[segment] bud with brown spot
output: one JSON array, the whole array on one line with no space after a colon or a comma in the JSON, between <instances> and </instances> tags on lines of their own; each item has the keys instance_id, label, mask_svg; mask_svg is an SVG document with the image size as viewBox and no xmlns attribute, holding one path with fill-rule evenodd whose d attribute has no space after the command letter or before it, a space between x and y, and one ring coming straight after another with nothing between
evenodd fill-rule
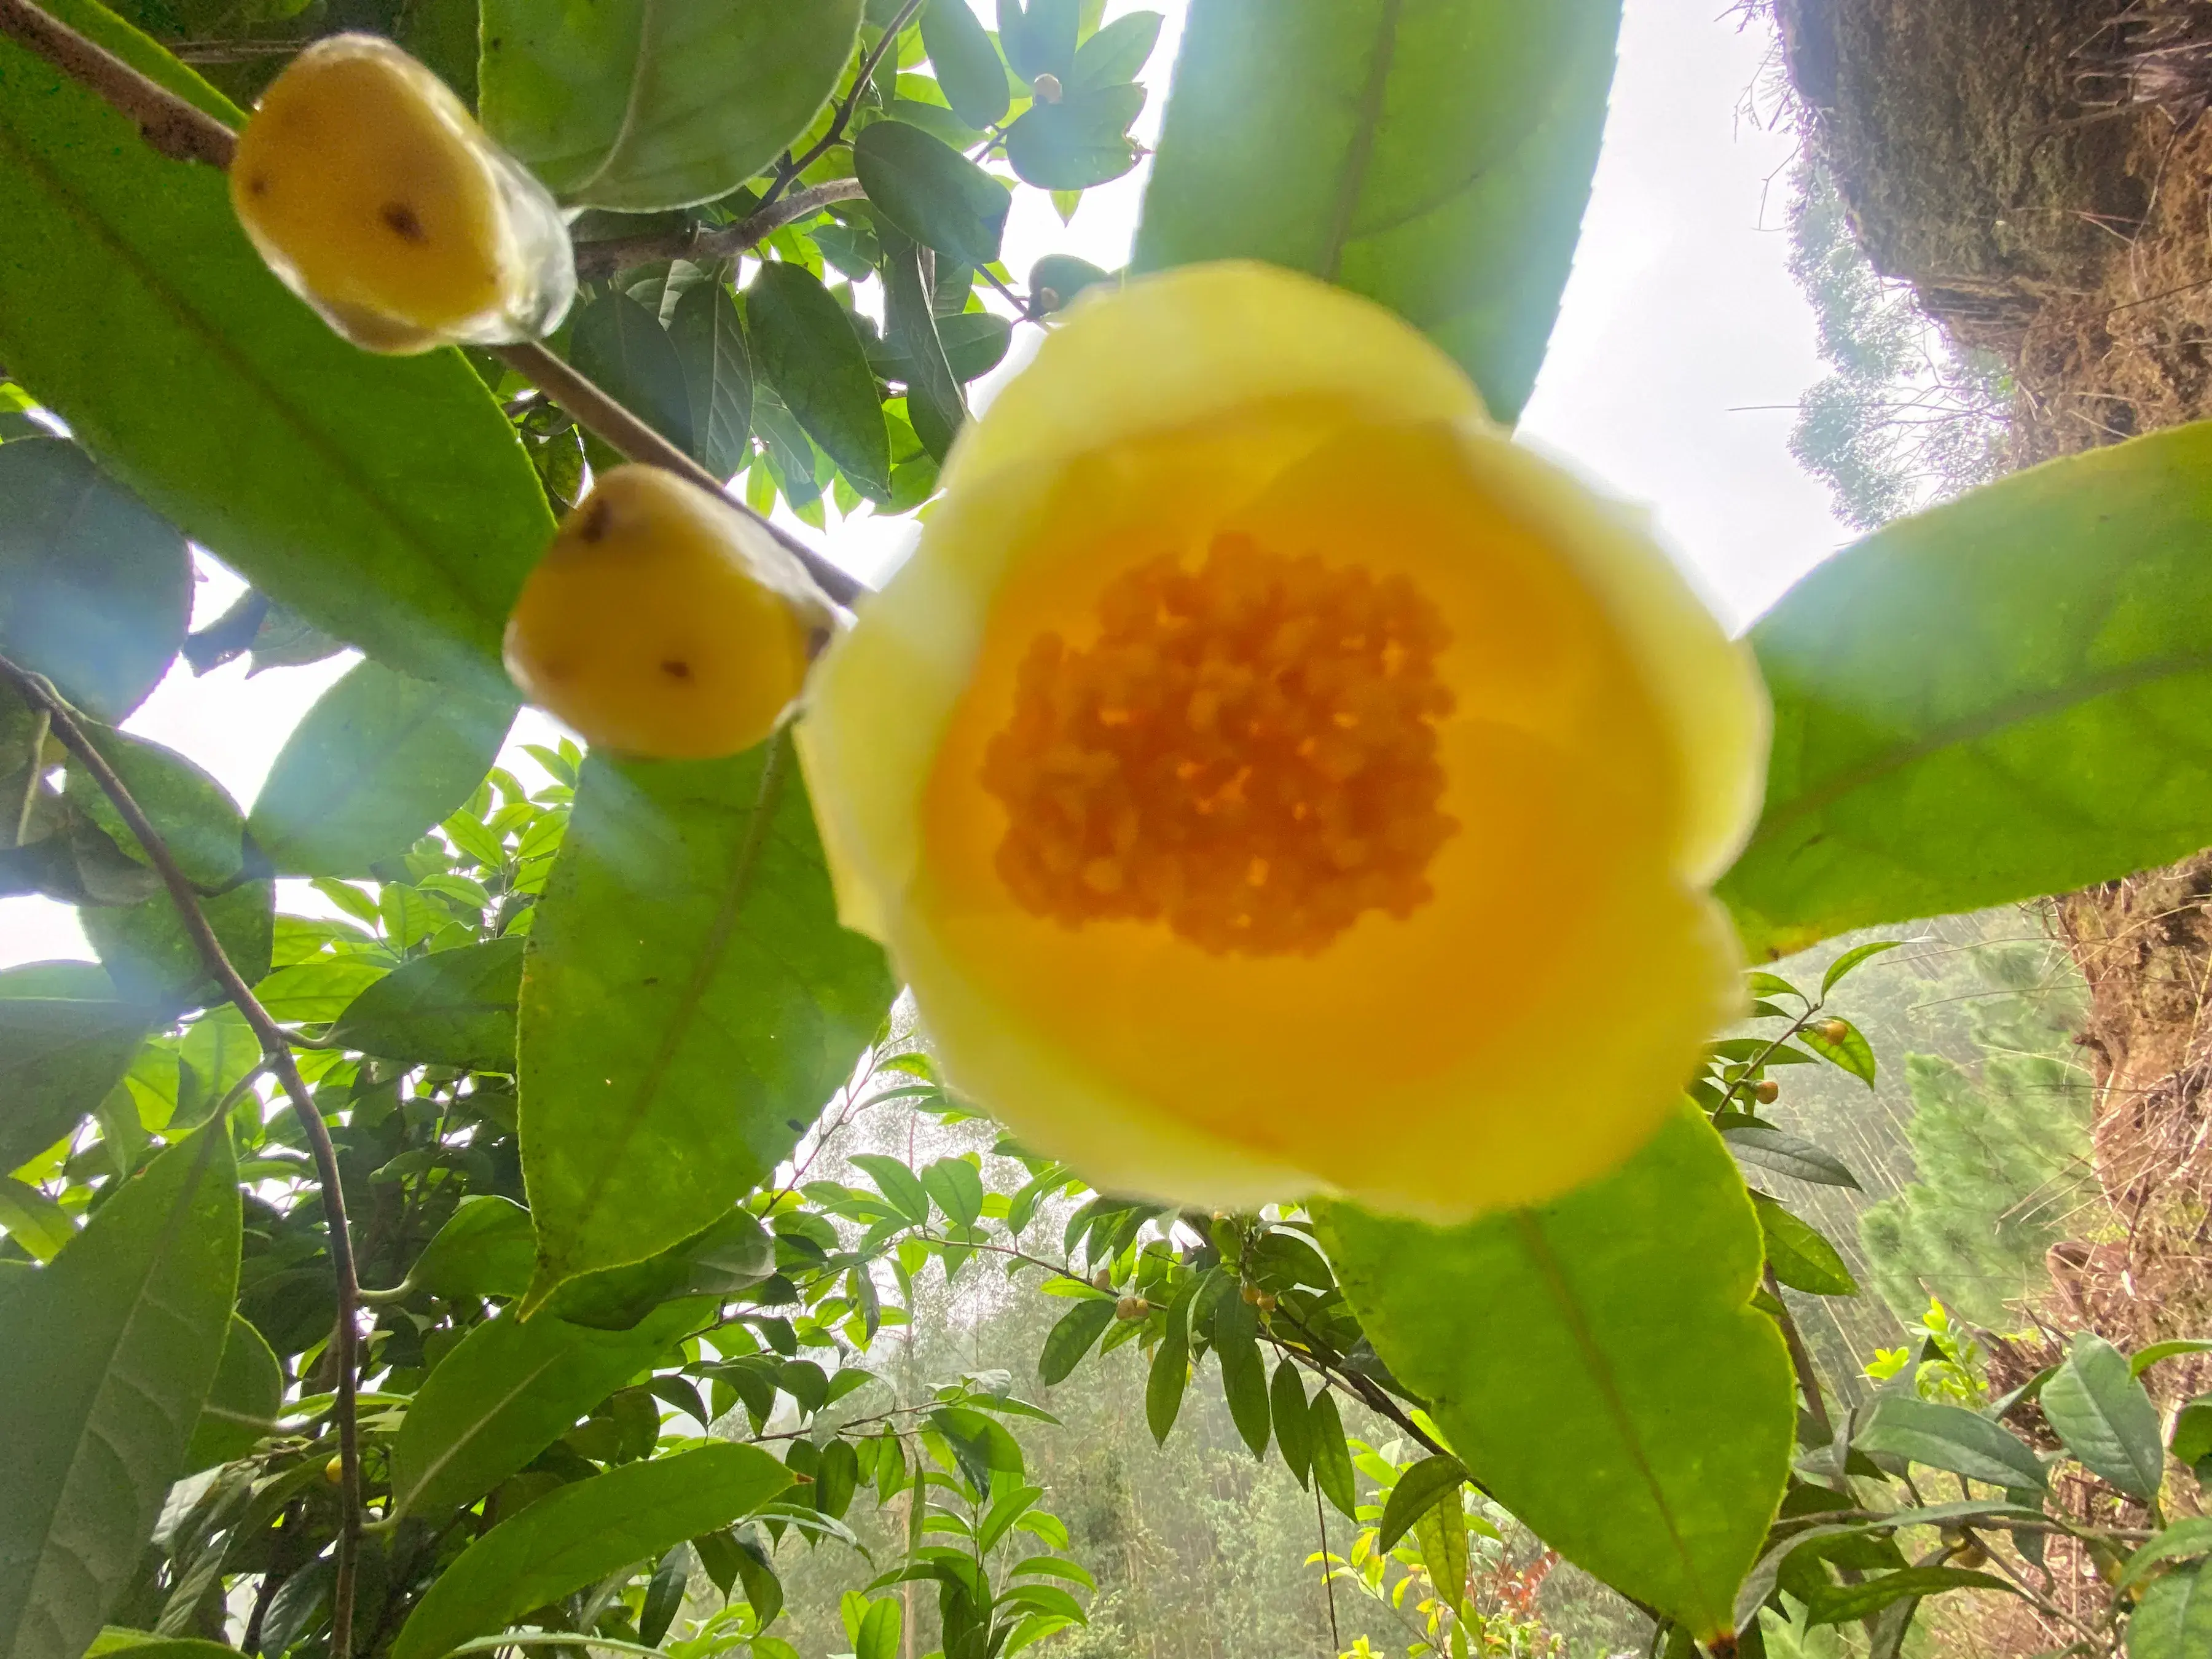
<instances>
[{"instance_id":1,"label":"bud with brown spot","mask_svg":"<svg viewBox=\"0 0 2212 1659\"><path fill-rule=\"evenodd\" d=\"M1133 1294L1122 1296L1116 1304L1116 1317L1123 1321L1134 1321L1143 1319L1149 1311L1149 1304L1146 1298Z\"/></svg>"}]
</instances>

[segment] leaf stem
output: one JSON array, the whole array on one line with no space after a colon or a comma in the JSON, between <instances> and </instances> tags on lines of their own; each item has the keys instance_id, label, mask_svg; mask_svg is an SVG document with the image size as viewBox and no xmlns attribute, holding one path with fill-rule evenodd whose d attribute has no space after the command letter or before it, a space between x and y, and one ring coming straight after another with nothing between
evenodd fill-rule
<instances>
[{"instance_id":1,"label":"leaf stem","mask_svg":"<svg viewBox=\"0 0 2212 1659\"><path fill-rule=\"evenodd\" d=\"M358 1287L339 1170L327 1127L296 1066L287 1036L262 1006L226 954L201 906L198 894L153 823L63 701L46 680L0 655L0 676L47 715L52 732L98 783L158 872L204 964L262 1044L265 1066L274 1070L310 1144L320 1186L336 1291L337 1312L332 1342L340 1449L342 1526L337 1545L332 1601L333 1654L345 1659L351 1647L352 1618L362 1505L362 1484L357 1423ZM17 5L21 0L0 0L0 8Z\"/></svg>"},{"instance_id":2,"label":"leaf stem","mask_svg":"<svg viewBox=\"0 0 2212 1659\"><path fill-rule=\"evenodd\" d=\"M1780 1310L1777 1318L1810 1411L1821 1433L1832 1443L1835 1433L1812 1357L1796 1323L1782 1295L1780 1284L1770 1262L1763 1269L1764 1286Z\"/></svg>"},{"instance_id":3,"label":"leaf stem","mask_svg":"<svg viewBox=\"0 0 2212 1659\"><path fill-rule=\"evenodd\" d=\"M580 243L574 249L579 276L599 276L656 259L685 258L696 261L730 258L746 253L781 228L809 217L837 203L860 199L866 193L857 179L832 180L766 204L744 219L718 229L693 228L669 234Z\"/></svg>"},{"instance_id":4,"label":"leaf stem","mask_svg":"<svg viewBox=\"0 0 2212 1659\"><path fill-rule=\"evenodd\" d=\"M226 171L235 154L236 136L225 123L167 89L28 0L0 0L0 35L8 36L91 90L137 124L150 146L172 159L204 163ZM628 459L676 472L728 501L797 557L824 593L848 607L866 590L862 584L744 502L726 495L722 483L537 341L493 348L500 357L583 425Z\"/></svg>"},{"instance_id":5,"label":"leaf stem","mask_svg":"<svg viewBox=\"0 0 2212 1659\"><path fill-rule=\"evenodd\" d=\"M886 52L895 50L897 40L922 5L922 0L908 0L884 30L878 40L861 61L852 84L823 137L795 160L786 157L763 202L763 210L774 204L802 173L842 140L863 92Z\"/></svg>"}]
</instances>

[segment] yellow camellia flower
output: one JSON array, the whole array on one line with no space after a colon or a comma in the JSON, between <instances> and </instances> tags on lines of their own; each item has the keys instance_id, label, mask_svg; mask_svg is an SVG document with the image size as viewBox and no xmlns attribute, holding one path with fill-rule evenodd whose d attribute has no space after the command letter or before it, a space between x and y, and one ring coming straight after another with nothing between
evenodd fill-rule
<instances>
[{"instance_id":1,"label":"yellow camellia flower","mask_svg":"<svg viewBox=\"0 0 2212 1659\"><path fill-rule=\"evenodd\" d=\"M349 33L325 38L302 51L269 88L240 135L229 175L233 204L249 238L275 273L352 342L371 350L407 354L458 341L491 344L534 337L556 325L574 295L574 260L563 219L549 191L483 133L462 102L427 68L382 38Z\"/></svg>"},{"instance_id":2,"label":"yellow camellia flower","mask_svg":"<svg viewBox=\"0 0 2212 1659\"><path fill-rule=\"evenodd\" d=\"M818 666L798 734L846 921L883 940L910 985L954 1088L1106 1190L1233 1206L1331 1193L1440 1219L1555 1195L1620 1162L1674 1110L1703 1043L1740 1006L1737 947L1707 889L1747 834L1759 799L1767 708L1749 653L1729 641L1635 518L1507 439L1452 362L1389 313L1305 277L1243 263L1191 268L1081 301L956 449L921 547Z\"/></svg>"}]
</instances>

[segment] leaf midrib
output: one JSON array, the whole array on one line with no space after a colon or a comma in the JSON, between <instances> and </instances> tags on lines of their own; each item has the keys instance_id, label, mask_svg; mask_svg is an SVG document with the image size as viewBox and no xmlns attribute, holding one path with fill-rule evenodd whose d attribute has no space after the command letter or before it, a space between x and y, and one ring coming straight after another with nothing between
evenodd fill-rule
<instances>
[{"instance_id":1,"label":"leaf midrib","mask_svg":"<svg viewBox=\"0 0 2212 1659\"><path fill-rule=\"evenodd\" d=\"M252 391L259 393L279 422L319 459L386 530L418 555L430 555L434 550L384 497L371 478L354 464L347 452L303 416L302 411L282 394L253 362L236 351L224 334L160 279L155 269L129 244L115 235L93 205L15 136L11 122L0 118L0 148L14 155L64 212L107 248L147 295ZM436 577L463 616L477 620L478 606L451 578L435 556L424 557L418 568Z\"/></svg>"},{"instance_id":2,"label":"leaf midrib","mask_svg":"<svg viewBox=\"0 0 2212 1659\"><path fill-rule=\"evenodd\" d=\"M1513 1212L1514 1224L1524 1248L1583 1358L1605 1409L1631 1457L1663 1526L1683 1575L1686 1592L1699 1600L1702 1617L1711 1629L1725 1628L1729 1615L1703 1606L1703 1580L1664 1489L1650 1461L1612 1370L1534 1214L1525 1209Z\"/></svg>"},{"instance_id":3,"label":"leaf midrib","mask_svg":"<svg viewBox=\"0 0 2212 1659\"><path fill-rule=\"evenodd\" d=\"M1403 0L1383 0L1366 79L1355 112L1353 136L1331 209L1331 216L1316 272L1324 281L1335 282L1371 164L1387 93Z\"/></svg>"},{"instance_id":4,"label":"leaf midrib","mask_svg":"<svg viewBox=\"0 0 2212 1659\"><path fill-rule=\"evenodd\" d=\"M2160 657L2048 690L2029 693L1999 702L1972 716L1938 726L1922 738L1892 750L1875 759L1833 775L1819 786L1766 811L1737 862L1739 866L1785 829L1874 783L1954 748L1969 745L2018 725L2054 715L2169 678L2212 671L2212 651Z\"/></svg>"}]
</instances>

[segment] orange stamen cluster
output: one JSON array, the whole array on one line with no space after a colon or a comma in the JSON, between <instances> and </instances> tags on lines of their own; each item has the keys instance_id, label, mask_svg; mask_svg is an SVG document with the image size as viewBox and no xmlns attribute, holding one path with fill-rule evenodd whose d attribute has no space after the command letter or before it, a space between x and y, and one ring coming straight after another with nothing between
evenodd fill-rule
<instances>
[{"instance_id":1,"label":"orange stamen cluster","mask_svg":"<svg viewBox=\"0 0 2212 1659\"><path fill-rule=\"evenodd\" d=\"M1036 638L1018 669L1013 717L988 750L981 781L1010 816L995 868L1022 907L1073 927L1093 920L1158 921L1211 954L1315 954L1370 910L1403 919L1431 896L1425 868L1457 823L1437 810L1445 787L1435 725L1454 705L1434 666L1449 635L1434 605L1407 578L1268 553L1242 537L1220 537L1195 572L1167 557L1127 570L1103 591L1096 643L1076 650L1054 632Z\"/></svg>"}]
</instances>

